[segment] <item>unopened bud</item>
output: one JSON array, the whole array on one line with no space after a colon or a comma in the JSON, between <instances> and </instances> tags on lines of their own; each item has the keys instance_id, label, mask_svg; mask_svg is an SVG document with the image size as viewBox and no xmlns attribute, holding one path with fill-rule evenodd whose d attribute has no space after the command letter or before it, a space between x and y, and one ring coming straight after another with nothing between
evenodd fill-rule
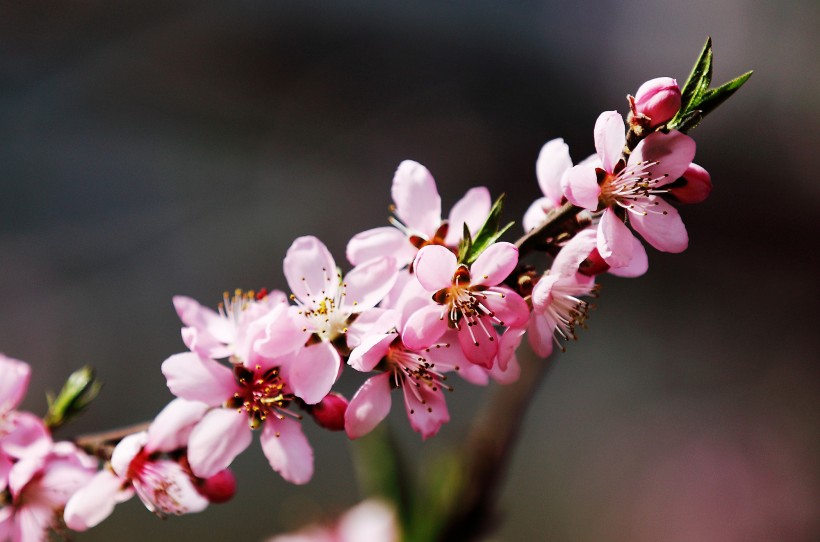
<instances>
[{"instance_id":1,"label":"unopened bud","mask_svg":"<svg viewBox=\"0 0 820 542\"><path fill-rule=\"evenodd\" d=\"M317 404L311 405L309 411L317 423L323 428L335 431L339 431L344 430L344 417L349 402L341 395L335 392L332 392L327 395Z\"/></svg>"},{"instance_id":2,"label":"unopened bud","mask_svg":"<svg viewBox=\"0 0 820 542\"><path fill-rule=\"evenodd\" d=\"M579 267L578 271L582 274L589 276L595 276L603 273L609 270L610 267L602 257L596 247L591 251L586 260L583 261Z\"/></svg>"},{"instance_id":3,"label":"unopened bud","mask_svg":"<svg viewBox=\"0 0 820 542\"><path fill-rule=\"evenodd\" d=\"M49 408L44 418L44 423L52 430L60 427L81 413L98 395L102 385L96 378L94 367L85 366L70 375L57 396L48 395Z\"/></svg>"},{"instance_id":4,"label":"unopened bud","mask_svg":"<svg viewBox=\"0 0 820 542\"><path fill-rule=\"evenodd\" d=\"M712 188L712 183L709 173L699 165L692 163L685 171L681 179L669 185L669 191L679 202L690 204L699 203L705 200L711 192Z\"/></svg>"},{"instance_id":5,"label":"unopened bud","mask_svg":"<svg viewBox=\"0 0 820 542\"><path fill-rule=\"evenodd\" d=\"M236 488L236 482L232 470L225 469L202 481L197 488L200 494L207 498L210 503L223 503L228 501L234 496Z\"/></svg>"},{"instance_id":6,"label":"unopened bud","mask_svg":"<svg viewBox=\"0 0 820 542\"><path fill-rule=\"evenodd\" d=\"M639 87L634 98L634 108L636 112L650 118L650 127L655 127L672 119L681 108L681 92L676 80L668 77L660 77L646 82Z\"/></svg>"}]
</instances>

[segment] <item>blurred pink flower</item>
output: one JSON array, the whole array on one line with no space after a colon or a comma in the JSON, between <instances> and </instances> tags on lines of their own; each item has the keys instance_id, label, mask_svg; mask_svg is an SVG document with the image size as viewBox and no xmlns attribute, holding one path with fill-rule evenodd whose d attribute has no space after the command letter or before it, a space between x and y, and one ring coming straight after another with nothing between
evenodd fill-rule
<instances>
[{"instance_id":1,"label":"blurred pink flower","mask_svg":"<svg viewBox=\"0 0 820 542\"><path fill-rule=\"evenodd\" d=\"M330 526L312 526L293 533L275 536L266 542L399 542L400 534L394 510L385 503L374 500L369 500L361 503L349 510Z\"/></svg>"}]
</instances>

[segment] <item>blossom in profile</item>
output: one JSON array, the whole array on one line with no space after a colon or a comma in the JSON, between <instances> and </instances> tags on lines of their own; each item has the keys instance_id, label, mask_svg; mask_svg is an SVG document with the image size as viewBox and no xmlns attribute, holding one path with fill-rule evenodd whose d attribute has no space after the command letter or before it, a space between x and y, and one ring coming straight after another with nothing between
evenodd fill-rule
<instances>
[{"instance_id":1,"label":"blossom in profile","mask_svg":"<svg viewBox=\"0 0 820 542\"><path fill-rule=\"evenodd\" d=\"M192 429L208 410L207 404L177 399L168 404L146 430L127 436L115 447L110 462L70 498L65 507L64 517L67 527L77 531L84 531L98 524L110 515L116 504L129 499L136 493L148 510L162 517L202 511L212 502L223 502L233 495L233 477L229 470L222 471L207 479L202 479L193 474L188 463L185 450ZM222 491L214 491L215 486Z\"/></svg>"},{"instance_id":2,"label":"blossom in profile","mask_svg":"<svg viewBox=\"0 0 820 542\"><path fill-rule=\"evenodd\" d=\"M412 262L420 248L432 244L456 248L462 235L464 224L474 235L488 217L492 204L489 192L485 187L472 188L454 205L446 221L442 220L441 201L434 178L426 167L412 160L405 160L398 167L394 175L391 192L394 205L394 216L390 220L394 227L379 227L355 235L348 244L346 253L349 261L354 265L391 255L399 269Z\"/></svg>"},{"instance_id":3,"label":"blossom in profile","mask_svg":"<svg viewBox=\"0 0 820 542\"><path fill-rule=\"evenodd\" d=\"M629 223L649 244L661 251L681 252L688 246L688 236L678 211L662 197L668 192L668 185L680 177L692 161L695 153L695 143L691 138L675 130L668 133L654 132L640 142L626 161L621 156L626 141L623 119L615 110L600 114L595 126L595 144L601 168L586 163L574 166L562 178L564 194L574 205L593 211L603 211L597 229L597 248L600 255L611 268L629 266L634 253L634 236L624 222Z\"/></svg>"},{"instance_id":4,"label":"blossom in profile","mask_svg":"<svg viewBox=\"0 0 820 542\"><path fill-rule=\"evenodd\" d=\"M595 292L594 278L578 272L579 267L596 248L596 231L588 229L577 234L560 250L548 272L539 278L531 294L532 310L528 327L528 337L533 350L541 357L547 357L553 352L553 344L557 344L562 351L564 341L577 339L576 328L584 325L590 309L589 303L580 298Z\"/></svg>"},{"instance_id":5,"label":"blossom in profile","mask_svg":"<svg viewBox=\"0 0 820 542\"><path fill-rule=\"evenodd\" d=\"M395 511L386 503L376 500L367 500L353 507L331 524L310 526L295 532L276 536L267 540L267 542L399 542L401 537Z\"/></svg>"},{"instance_id":6,"label":"blossom in profile","mask_svg":"<svg viewBox=\"0 0 820 542\"><path fill-rule=\"evenodd\" d=\"M11 501L0 507L0 540L14 542L40 542L48 539L48 532L59 528L62 510L71 496L90 480L96 470L97 460L87 455L70 442L59 442L52 445L45 454L37 455L33 454L23 457L12 466L8 474L8 493Z\"/></svg>"},{"instance_id":7,"label":"blossom in profile","mask_svg":"<svg viewBox=\"0 0 820 542\"><path fill-rule=\"evenodd\" d=\"M518 261L518 249L510 243L500 242L490 246L480 254L471 266L459 264L455 255L445 247L434 245L427 246L420 250L414 263L416 279L431 296L434 303L419 308L407 319L402 332L403 344L412 349L425 348L436 341L449 329L455 330L461 349L468 361L492 369L499 347L499 335L495 327L518 327L527 321L529 314L527 305L519 295L501 284L514 269Z\"/></svg>"}]
</instances>

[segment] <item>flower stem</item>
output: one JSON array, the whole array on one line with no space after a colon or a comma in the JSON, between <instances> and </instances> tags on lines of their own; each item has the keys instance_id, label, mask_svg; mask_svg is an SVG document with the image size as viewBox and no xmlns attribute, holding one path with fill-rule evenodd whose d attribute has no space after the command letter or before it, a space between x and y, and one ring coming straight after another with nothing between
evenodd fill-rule
<instances>
[{"instance_id":1,"label":"flower stem","mask_svg":"<svg viewBox=\"0 0 820 542\"><path fill-rule=\"evenodd\" d=\"M566 223L575 218L578 213L583 209L568 202L560 207L552 210L541 225L527 233L516 241L515 245L519 250L520 257L522 257L531 251L536 250L549 239L567 231L565 227Z\"/></svg>"},{"instance_id":2,"label":"flower stem","mask_svg":"<svg viewBox=\"0 0 820 542\"><path fill-rule=\"evenodd\" d=\"M81 435L73 439L77 446L85 450L85 451L102 459L109 459L115 445L126 436L142 431L147 430L151 422L142 422L136 424L112 430L96 433Z\"/></svg>"}]
</instances>

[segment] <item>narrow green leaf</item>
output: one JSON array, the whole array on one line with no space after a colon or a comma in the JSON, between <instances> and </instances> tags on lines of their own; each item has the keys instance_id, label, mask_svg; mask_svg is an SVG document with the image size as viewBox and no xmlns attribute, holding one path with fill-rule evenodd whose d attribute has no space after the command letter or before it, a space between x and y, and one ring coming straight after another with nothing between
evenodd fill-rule
<instances>
[{"instance_id":1,"label":"narrow green leaf","mask_svg":"<svg viewBox=\"0 0 820 542\"><path fill-rule=\"evenodd\" d=\"M706 41L706 42L685 84L681 91L681 116L693 109L695 105L708 88L711 82L713 58L711 36Z\"/></svg>"},{"instance_id":2,"label":"narrow green leaf","mask_svg":"<svg viewBox=\"0 0 820 542\"><path fill-rule=\"evenodd\" d=\"M749 71L716 88L708 90L704 95L698 107L703 117L718 107L722 103L736 92L752 75L754 71Z\"/></svg>"},{"instance_id":3,"label":"narrow green leaf","mask_svg":"<svg viewBox=\"0 0 820 542\"><path fill-rule=\"evenodd\" d=\"M700 110L693 110L686 114L674 128L683 133L686 133L691 130L695 128L702 120L703 116Z\"/></svg>"},{"instance_id":4,"label":"narrow green leaf","mask_svg":"<svg viewBox=\"0 0 820 542\"><path fill-rule=\"evenodd\" d=\"M482 226L472 239L470 249L463 256L459 254L459 263L471 264L485 249L498 240L501 236L511 225L510 223L501 229L499 228L501 215L503 208L504 194L502 194L494 203L487 218Z\"/></svg>"},{"instance_id":5,"label":"narrow green leaf","mask_svg":"<svg viewBox=\"0 0 820 542\"><path fill-rule=\"evenodd\" d=\"M458 251L458 262L465 262L472 247L473 241L468 227L465 222L463 225L463 232L461 241L459 242Z\"/></svg>"}]
</instances>

